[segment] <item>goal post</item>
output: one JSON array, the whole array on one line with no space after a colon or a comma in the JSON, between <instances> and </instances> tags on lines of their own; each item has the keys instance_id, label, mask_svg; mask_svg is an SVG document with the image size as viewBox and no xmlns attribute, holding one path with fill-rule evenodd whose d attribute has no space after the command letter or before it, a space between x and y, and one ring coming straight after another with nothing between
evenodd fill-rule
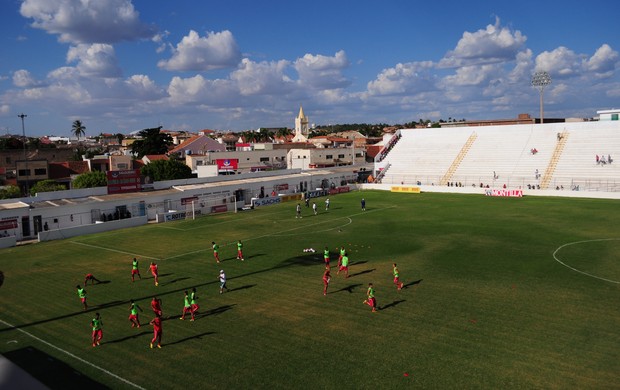
<instances>
[{"instance_id":1,"label":"goal post","mask_svg":"<svg viewBox=\"0 0 620 390\"><path fill-rule=\"evenodd\" d=\"M197 218L208 215L227 212L237 212L237 202L235 194L225 193L220 194L212 194L198 197L185 205L186 209L186 219L190 219L194 220Z\"/></svg>"}]
</instances>

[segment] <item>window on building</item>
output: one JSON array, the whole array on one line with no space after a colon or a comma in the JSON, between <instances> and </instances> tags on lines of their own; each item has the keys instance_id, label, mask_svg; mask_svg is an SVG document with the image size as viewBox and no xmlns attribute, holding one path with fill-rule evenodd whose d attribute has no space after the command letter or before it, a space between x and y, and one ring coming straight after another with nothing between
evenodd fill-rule
<instances>
[{"instance_id":1,"label":"window on building","mask_svg":"<svg viewBox=\"0 0 620 390\"><path fill-rule=\"evenodd\" d=\"M5 163L8 164L12 163L11 162L11 158L10 157L6 157L5 159Z\"/></svg>"},{"instance_id":2,"label":"window on building","mask_svg":"<svg viewBox=\"0 0 620 390\"><path fill-rule=\"evenodd\" d=\"M333 155L326 155L326 159L332 159L333 157Z\"/></svg>"},{"instance_id":3,"label":"window on building","mask_svg":"<svg viewBox=\"0 0 620 390\"><path fill-rule=\"evenodd\" d=\"M259 160L261 162L268 162L270 161L269 157L260 157Z\"/></svg>"},{"instance_id":4,"label":"window on building","mask_svg":"<svg viewBox=\"0 0 620 390\"><path fill-rule=\"evenodd\" d=\"M31 173L30 169L19 169L18 171L18 175L21 176L30 176Z\"/></svg>"},{"instance_id":5,"label":"window on building","mask_svg":"<svg viewBox=\"0 0 620 390\"><path fill-rule=\"evenodd\" d=\"M341 159L345 157L345 155L343 154L339 154L338 157L339 158Z\"/></svg>"},{"instance_id":6,"label":"window on building","mask_svg":"<svg viewBox=\"0 0 620 390\"><path fill-rule=\"evenodd\" d=\"M120 163L117 165L118 169L128 169L128 164L126 163Z\"/></svg>"},{"instance_id":7,"label":"window on building","mask_svg":"<svg viewBox=\"0 0 620 390\"><path fill-rule=\"evenodd\" d=\"M611 116L611 120L615 121L619 120L619 114L612 114Z\"/></svg>"},{"instance_id":8,"label":"window on building","mask_svg":"<svg viewBox=\"0 0 620 390\"><path fill-rule=\"evenodd\" d=\"M35 171L35 175L39 176L42 175L46 175L47 173L47 169L45 168L35 168L34 173Z\"/></svg>"}]
</instances>

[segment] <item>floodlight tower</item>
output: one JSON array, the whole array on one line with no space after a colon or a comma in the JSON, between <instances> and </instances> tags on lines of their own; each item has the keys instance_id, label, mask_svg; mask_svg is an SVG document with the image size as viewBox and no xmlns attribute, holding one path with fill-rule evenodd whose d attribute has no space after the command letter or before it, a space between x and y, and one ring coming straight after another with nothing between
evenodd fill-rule
<instances>
[{"instance_id":1,"label":"floodlight tower","mask_svg":"<svg viewBox=\"0 0 620 390\"><path fill-rule=\"evenodd\" d=\"M544 88L548 85L550 85L552 81L550 75L545 71L540 71L535 73L532 77L531 81L531 85L539 90L540 96L540 115L541 125L543 122L543 98Z\"/></svg>"}]
</instances>

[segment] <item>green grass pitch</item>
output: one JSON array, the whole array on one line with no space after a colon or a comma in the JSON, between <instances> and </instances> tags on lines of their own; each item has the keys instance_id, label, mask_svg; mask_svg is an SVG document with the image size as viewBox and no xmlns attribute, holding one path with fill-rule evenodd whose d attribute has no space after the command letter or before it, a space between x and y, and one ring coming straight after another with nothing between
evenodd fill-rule
<instances>
[{"instance_id":1,"label":"green grass pitch","mask_svg":"<svg viewBox=\"0 0 620 390\"><path fill-rule=\"evenodd\" d=\"M324 211L324 199L318 199L319 216L303 206L303 219L295 219L295 203L285 203L253 210L117 231L0 250L0 267L6 278L0 290L0 352L52 388L150 388L251 389L502 388L617 388L620 369L620 208L617 200L572 199L540 197L506 198L445 194L401 194L364 190L331 197L330 211ZM327 244L335 266L338 247L345 245L351 261L350 279L333 273L327 296L322 296L323 249ZM163 349L149 349L152 335L150 301L155 294L163 300L164 321ZM195 322L179 320L183 305L183 291L196 287L201 308ZM106 283L87 286L89 310L83 312L75 288L89 271ZM105 325L102 346L93 348L90 342L90 319L99 311ZM373 314L363 302L369 281L375 284L379 311ZM130 298L140 304L142 328L131 328L128 318ZM391 264L397 262L405 288L398 292L392 282ZM130 283L131 258L139 258L142 280ZM160 271L160 285L155 287L147 267L156 258ZM230 291L219 295L218 270L226 270ZM220 243L222 264L214 263L210 241ZM244 242L245 262L236 260L236 240ZM367 211L360 210L360 198L365 197ZM311 246L317 253L302 252Z\"/></svg>"}]
</instances>

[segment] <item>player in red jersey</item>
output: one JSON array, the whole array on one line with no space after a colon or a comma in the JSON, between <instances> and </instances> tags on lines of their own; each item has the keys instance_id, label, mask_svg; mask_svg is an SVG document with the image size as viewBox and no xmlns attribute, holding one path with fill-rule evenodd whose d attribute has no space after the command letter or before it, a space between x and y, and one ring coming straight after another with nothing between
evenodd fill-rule
<instances>
[{"instance_id":1,"label":"player in red jersey","mask_svg":"<svg viewBox=\"0 0 620 390\"><path fill-rule=\"evenodd\" d=\"M330 270L330 268L327 264L323 275L323 285L324 283L323 295L326 296L329 283L331 279Z\"/></svg>"},{"instance_id":2,"label":"player in red jersey","mask_svg":"<svg viewBox=\"0 0 620 390\"><path fill-rule=\"evenodd\" d=\"M154 296L151 302L151 307L155 315L160 317L162 316L161 299L155 297Z\"/></svg>"},{"instance_id":3,"label":"player in red jersey","mask_svg":"<svg viewBox=\"0 0 620 390\"><path fill-rule=\"evenodd\" d=\"M163 330L162 325L162 320L160 315L157 315L154 319L149 322L153 326L154 336L150 344L150 348L153 348L154 343L157 341L157 348L161 348L161 342Z\"/></svg>"},{"instance_id":4,"label":"player in red jersey","mask_svg":"<svg viewBox=\"0 0 620 390\"><path fill-rule=\"evenodd\" d=\"M95 282L100 283L102 282L96 278L92 273L88 273L85 277L84 286L86 286L88 281L91 281L91 285L94 285Z\"/></svg>"},{"instance_id":5,"label":"player in red jersey","mask_svg":"<svg viewBox=\"0 0 620 390\"><path fill-rule=\"evenodd\" d=\"M150 265L150 271L154 278L155 284L155 286L158 286L158 267L156 263L155 262L151 262Z\"/></svg>"}]
</instances>

